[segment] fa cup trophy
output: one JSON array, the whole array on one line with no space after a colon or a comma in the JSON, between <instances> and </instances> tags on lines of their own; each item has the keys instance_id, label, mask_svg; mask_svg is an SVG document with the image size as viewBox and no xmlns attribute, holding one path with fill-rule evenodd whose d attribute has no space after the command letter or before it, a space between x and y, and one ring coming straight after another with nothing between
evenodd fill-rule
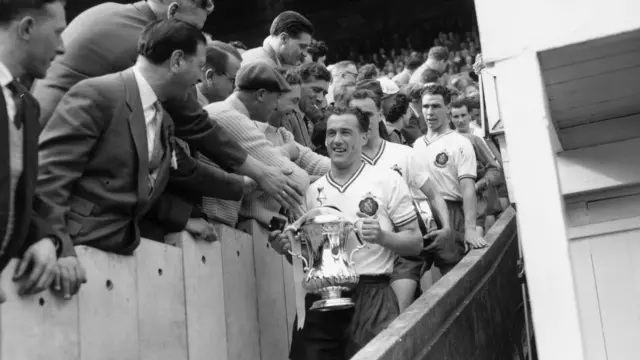
<instances>
[{"instance_id":1,"label":"fa cup trophy","mask_svg":"<svg viewBox=\"0 0 640 360\"><path fill-rule=\"evenodd\" d=\"M353 267L354 263L352 259L353 255L365 246L356 234L359 244L349 255L347 251L347 240L354 232L356 226L344 218L341 212L332 208L325 207L309 211L293 225L293 235L291 229L288 233L291 241L301 241L307 252L307 259L301 254L290 252L292 256L300 258L305 266L306 275L303 280L302 287L308 292L321 295L322 299L313 303L311 310L325 311L352 308L354 304L350 298L342 297L342 292L352 290L358 282L359 278Z\"/></svg>"}]
</instances>

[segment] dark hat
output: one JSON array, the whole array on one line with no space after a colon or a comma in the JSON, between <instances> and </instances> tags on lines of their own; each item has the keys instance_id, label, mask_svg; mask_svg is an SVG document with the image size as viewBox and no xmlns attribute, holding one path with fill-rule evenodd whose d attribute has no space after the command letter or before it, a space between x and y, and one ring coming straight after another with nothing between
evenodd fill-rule
<instances>
[{"instance_id":1,"label":"dark hat","mask_svg":"<svg viewBox=\"0 0 640 360\"><path fill-rule=\"evenodd\" d=\"M282 93L291 91L291 88L284 77L276 70L276 68L265 62L252 62L241 67L237 73L236 78L236 85L238 89L252 91L264 89L270 92L278 92Z\"/></svg>"},{"instance_id":2,"label":"dark hat","mask_svg":"<svg viewBox=\"0 0 640 360\"><path fill-rule=\"evenodd\" d=\"M381 99L384 95L381 84L378 80L361 80L356 83L356 87L355 89L356 91L361 90L368 90L372 92L377 97Z\"/></svg>"}]
</instances>

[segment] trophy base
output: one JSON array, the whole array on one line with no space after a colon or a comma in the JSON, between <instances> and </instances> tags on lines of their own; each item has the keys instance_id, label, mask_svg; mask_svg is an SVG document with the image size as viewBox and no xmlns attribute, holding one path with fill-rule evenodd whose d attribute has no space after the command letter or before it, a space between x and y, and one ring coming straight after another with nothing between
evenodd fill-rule
<instances>
[{"instance_id":1,"label":"trophy base","mask_svg":"<svg viewBox=\"0 0 640 360\"><path fill-rule=\"evenodd\" d=\"M311 306L310 310L319 311L328 311L341 310L345 309L352 308L354 305L353 301L349 298L333 298L331 299L324 299L316 301Z\"/></svg>"},{"instance_id":2,"label":"trophy base","mask_svg":"<svg viewBox=\"0 0 640 360\"><path fill-rule=\"evenodd\" d=\"M322 295L322 299L314 302L309 310L322 311L326 311L341 310L350 308L354 306L353 302L350 298L342 297L341 292L347 288L335 287L329 287L324 289L319 293Z\"/></svg>"}]
</instances>

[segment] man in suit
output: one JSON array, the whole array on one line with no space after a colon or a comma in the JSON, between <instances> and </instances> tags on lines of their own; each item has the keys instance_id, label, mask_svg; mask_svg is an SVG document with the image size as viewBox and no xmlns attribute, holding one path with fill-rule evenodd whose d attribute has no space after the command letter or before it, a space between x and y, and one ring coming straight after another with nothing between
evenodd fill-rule
<instances>
[{"instance_id":1,"label":"man in suit","mask_svg":"<svg viewBox=\"0 0 640 360\"><path fill-rule=\"evenodd\" d=\"M0 2L0 271L5 268L12 256L21 258L14 275L14 280L27 279L20 287L21 294L32 294L44 290L56 279L55 287L60 288L56 276L56 263L61 245L60 239L43 217L35 213L34 207L40 207L39 200L34 196L38 166L37 152L39 127L38 119L39 109L38 103L28 91L17 79L24 77L43 78L52 58L64 49L60 34L66 25L63 1L10 0ZM0 304L6 298L0 290Z\"/></svg>"},{"instance_id":2,"label":"man in suit","mask_svg":"<svg viewBox=\"0 0 640 360\"><path fill-rule=\"evenodd\" d=\"M45 79L35 84L34 95L43 107L40 119L43 126L49 121L56 107L65 93L73 86L82 80L122 71L134 65L136 61L138 37L145 26L157 19L172 18L183 21L201 29L208 15L213 9L213 2L209 0L149 0L128 4L104 3L91 8L77 16L63 33L66 49L66 53L55 58ZM214 121L210 121L206 113L198 103L196 93L194 89L185 92L186 96L168 100L162 104L175 122L175 134L227 170L251 177L268 193L276 195L285 191L289 200L297 207L302 201L302 189L295 188L294 183L287 175L291 173L292 169L283 169L267 166L248 155L245 150L230 138L229 134Z\"/></svg>"},{"instance_id":3,"label":"man in suit","mask_svg":"<svg viewBox=\"0 0 640 360\"><path fill-rule=\"evenodd\" d=\"M172 118L162 105L164 101L179 98L198 81L205 58L205 38L197 28L184 22L175 20L157 20L146 27L140 36L138 60L133 67L121 72L81 81L70 89L65 95L41 135L40 144L40 169L36 191L51 211L42 215L48 217L54 229L62 234L63 254L73 254L73 245L85 245L120 254L131 254L140 242L138 220L148 211L163 192L168 180L170 168L178 165L171 139L175 127Z\"/></svg>"},{"instance_id":4,"label":"man in suit","mask_svg":"<svg viewBox=\"0 0 640 360\"><path fill-rule=\"evenodd\" d=\"M293 11L285 11L277 16L273 21L270 30L270 34L263 42L262 46L247 51L242 54L243 60L243 64L260 61L265 62L276 68L288 69L302 64L308 55L308 49L311 43L314 29L310 21L300 14Z\"/></svg>"}]
</instances>

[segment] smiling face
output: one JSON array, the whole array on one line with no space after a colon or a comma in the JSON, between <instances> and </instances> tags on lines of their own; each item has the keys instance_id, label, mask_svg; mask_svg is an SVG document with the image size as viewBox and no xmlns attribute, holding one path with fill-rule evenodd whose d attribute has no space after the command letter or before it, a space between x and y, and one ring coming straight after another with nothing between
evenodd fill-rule
<instances>
[{"instance_id":1,"label":"smiling face","mask_svg":"<svg viewBox=\"0 0 640 360\"><path fill-rule=\"evenodd\" d=\"M312 39L311 35L307 33L301 33L297 38L286 33L279 34L280 42L280 46L276 50L281 61L286 65L297 66L303 63L308 56L308 49L311 43Z\"/></svg>"},{"instance_id":2,"label":"smiling face","mask_svg":"<svg viewBox=\"0 0 640 360\"><path fill-rule=\"evenodd\" d=\"M331 115L327 121L327 126L325 144L333 167L340 169L344 169L361 162L361 158L362 148L367 141L367 132L361 130L357 117L352 114L344 114L340 115Z\"/></svg>"},{"instance_id":3,"label":"smiling face","mask_svg":"<svg viewBox=\"0 0 640 360\"><path fill-rule=\"evenodd\" d=\"M313 77L309 82L302 84L300 103L300 108L309 118L316 118L325 100L325 97L328 91L329 83L324 80L318 80Z\"/></svg>"},{"instance_id":4,"label":"smiling face","mask_svg":"<svg viewBox=\"0 0 640 360\"><path fill-rule=\"evenodd\" d=\"M447 126L448 110L442 95L425 94L422 99L422 112L429 129L437 132Z\"/></svg>"},{"instance_id":5,"label":"smiling face","mask_svg":"<svg viewBox=\"0 0 640 360\"><path fill-rule=\"evenodd\" d=\"M49 67L56 55L64 53L64 46L61 35L66 26L66 17L63 2L57 1L43 5L42 10L31 16L26 16L21 19L18 25L19 37L26 45L26 57L24 65L27 74L36 78L44 78Z\"/></svg>"},{"instance_id":6,"label":"smiling face","mask_svg":"<svg viewBox=\"0 0 640 360\"><path fill-rule=\"evenodd\" d=\"M171 57L170 62L171 78L166 84L169 88L168 93L178 98L183 97L186 92L200 81L202 76L202 69L205 65L206 61L206 51L204 43L199 43L195 54L186 54L182 51L179 50L174 52Z\"/></svg>"}]
</instances>

